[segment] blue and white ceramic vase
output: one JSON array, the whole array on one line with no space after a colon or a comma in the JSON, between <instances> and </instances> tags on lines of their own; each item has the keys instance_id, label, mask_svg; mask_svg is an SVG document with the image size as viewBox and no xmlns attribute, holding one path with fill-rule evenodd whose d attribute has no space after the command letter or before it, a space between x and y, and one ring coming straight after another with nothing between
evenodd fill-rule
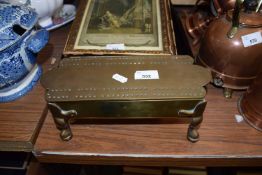
<instances>
[{"instance_id":1,"label":"blue and white ceramic vase","mask_svg":"<svg viewBox=\"0 0 262 175\"><path fill-rule=\"evenodd\" d=\"M12 5L1 1L0 6L0 102L7 102L15 100L24 95L31 90L41 76L41 68L36 62L36 54L48 43L49 33L45 30L34 30L34 26L38 20L37 14L34 10L29 7L21 5Z\"/></svg>"}]
</instances>

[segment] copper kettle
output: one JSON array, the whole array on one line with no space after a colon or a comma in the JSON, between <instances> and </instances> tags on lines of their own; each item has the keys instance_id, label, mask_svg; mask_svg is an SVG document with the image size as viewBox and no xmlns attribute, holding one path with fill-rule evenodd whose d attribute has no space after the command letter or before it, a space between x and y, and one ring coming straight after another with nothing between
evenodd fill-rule
<instances>
[{"instance_id":1,"label":"copper kettle","mask_svg":"<svg viewBox=\"0 0 262 175\"><path fill-rule=\"evenodd\" d=\"M258 74L261 68L262 60L261 61L262 51L261 35L262 29L262 14L251 10L255 9L254 4L247 1L244 3L245 9L241 9L243 2L242 0L237 0L234 9L233 14L228 14L212 22L206 32L200 47L199 53L196 59L196 62L205 66L212 71L213 83L217 86L226 88L224 92L225 97L230 98L232 94L232 89L247 89L248 87Z\"/></svg>"}]
</instances>

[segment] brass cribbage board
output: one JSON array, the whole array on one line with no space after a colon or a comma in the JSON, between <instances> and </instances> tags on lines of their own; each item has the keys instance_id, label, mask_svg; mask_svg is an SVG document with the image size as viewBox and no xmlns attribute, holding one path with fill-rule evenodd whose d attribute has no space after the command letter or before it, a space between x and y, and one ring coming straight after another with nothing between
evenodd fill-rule
<instances>
[{"instance_id":1,"label":"brass cribbage board","mask_svg":"<svg viewBox=\"0 0 262 175\"><path fill-rule=\"evenodd\" d=\"M70 125L70 119L89 119L93 118L100 119L143 119L184 117L192 119L188 132L188 139L192 141L197 141L199 136L197 132L197 126L202 122L202 116L206 103L204 99L206 92L204 87L211 79L210 72L206 69L193 64L192 58L187 56L123 56L119 57L89 57L69 58L63 59L58 67L48 72L42 77L41 82L46 89L46 98L49 108L53 115L56 125L61 131L61 138L64 140L70 140L72 136Z\"/></svg>"}]
</instances>

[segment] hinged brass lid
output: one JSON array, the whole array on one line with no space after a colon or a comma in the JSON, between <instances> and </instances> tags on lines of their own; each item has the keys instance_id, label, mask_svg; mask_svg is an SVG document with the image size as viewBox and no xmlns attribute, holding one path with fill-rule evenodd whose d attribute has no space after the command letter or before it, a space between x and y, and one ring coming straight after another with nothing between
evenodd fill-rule
<instances>
[{"instance_id":1,"label":"hinged brass lid","mask_svg":"<svg viewBox=\"0 0 262 175\"><path fill-rule=\"evenodd\" d=\"M46 100L50 102L86 101L87 100L144 100L175 99L203 99L206 93L204 87L211 79L210 72L204 68L193 64L192 58L188 56L133 56L111 57L100 57L90 57L66 58L62 60L59 67L52 70L43 75L41 82L47 91L46 96ZM146 75L142 77L141 73ZM145 77L149 75L150 77Z\"/></svg>"}]
</instances>

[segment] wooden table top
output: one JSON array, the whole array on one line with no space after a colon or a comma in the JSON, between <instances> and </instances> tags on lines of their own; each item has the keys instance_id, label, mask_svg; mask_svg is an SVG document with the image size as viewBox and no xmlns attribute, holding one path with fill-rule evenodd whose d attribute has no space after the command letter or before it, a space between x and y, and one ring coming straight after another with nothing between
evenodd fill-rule
<instances>
[{"instance_id":1,"label":"wooden table top","mask_svg":"<svg viewBox=\"0 0 262 175\"><path fill-rule=\"evenodd\" d=\"M29 152L32 151L35 140L40 127L43 121L43 119L46 114L47 110L44 110L45 106L43 95L44 91L38 84L28 95L14 102L0 104L0 151L25 151Z\"/></svg>"},{"instance_id":2,"label":"wooden table top","mask_svg":"<svg viewBox=\"0 0 262 175\"><path fill-rule=\"evenodd\" d=\"M162 124L92 124L72 125L72 130L74 135L73 139L67 142L62 141L59 136L59 132L56 128L50 113L47 116L34 147L34 154L40 162L88 164L123 165L148 166L191 166L195 165L204 166L255 166L262 165L262 133L249 126L245 121L238 123L235 118L235 114L238 114L237 105L237 101L243 92L235 92L232 99L225 99L222 95L222 90L209 85L206 99L208 102L206 110L204 114L204 119L200 129L200 141L196 143L190 143L186 138L188 124L176 124L174 123ZM69 27L68 26L52 32L50 43L54 48L53 54L61 54ZM36 95L29 97L31 104L35 104L37 100L43 98ZM27 108L35 112L34 108L40 108L40 103ZM43 93L40 87L36 87L35 91L39 90ZM10 108L9 113L15 113ZM45 107L41 102L41 108ZM18 111L22 109L18 107Z\"/></svg>"},{"instance_id":3,"label":"wooden table top","mask_svg":"<svg viewBox=\"0 0 262 175\"><path fill-rule=\"evenodd\" d=\"M33 145L37 137L40 128L47 114L46 103L44 99L44 91L39 82L27 95L13 102L0 104L0 151L24 151L31 152L33 149ZM59 31L60 35L54 38L55 32L51 34L50 43L39 53L38 57L38 61L43 67L45 71L51 66L49 57L55 57L60 58L62 51L66 38L65 36L59 37L63 33L68 31L68 27Z\"/></svg>"}]
</instances>

